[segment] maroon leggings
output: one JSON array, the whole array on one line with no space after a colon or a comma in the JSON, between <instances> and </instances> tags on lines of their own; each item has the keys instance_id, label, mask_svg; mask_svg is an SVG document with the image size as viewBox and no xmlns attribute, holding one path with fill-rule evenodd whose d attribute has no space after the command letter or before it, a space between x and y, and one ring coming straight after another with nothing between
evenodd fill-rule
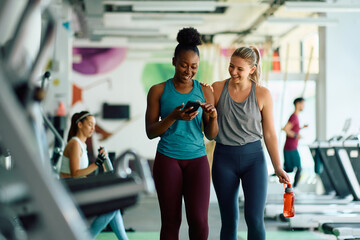
<instances>
[{"instance_id":1,"label":"maroon leggings","mask_svg":"<svg viewBox=\"0 0 360 240\"><path fill-rule=\"evenodd\" d=\"M206 240L208 237L208 213L210 190L210 173L209 164L206 156L193 159L183 160L176 159L169 157L157 152L155 160L153 174L161 212L161 220L162 224L161 229L160 240L179 240L179 230L182 218L182 195L184 198L187 220L189 227L189 236L190 240Z\"/></svg>"}]
</instances>

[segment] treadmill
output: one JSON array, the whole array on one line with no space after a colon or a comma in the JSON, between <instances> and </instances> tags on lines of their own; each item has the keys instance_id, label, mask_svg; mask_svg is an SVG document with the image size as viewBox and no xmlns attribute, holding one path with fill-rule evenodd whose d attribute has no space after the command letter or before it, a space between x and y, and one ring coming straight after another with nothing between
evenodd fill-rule
<instances>
[{"instance_id":1,"label":"treadmill","mask_svg":"<svg viewBox=\"0 0 360 240\"><path fill-rule=\"evenodd\" d=\"M360 240L360 223L358 222L352 222L354 223L346 222L342 223L342 222L335 223L331 223L327 222L319 225L319 230L324 233L327 234L335 235L337 240L351 240L349 239L356 240Z\"/></svg>"},{"instance_id":2,"label":"treadmill","mask_svg":"<svg viewBox=\"0 0 360 240\"><path fill-rule=\"evenodd\" d=\"M155 192L155 188L150 168L146 159L141 157L132 150L126 150L120 157L115 160L115 168L114 172L107 172L103 174L87 178L69 179L62 179L65 186L69 191L73 198L75 203L80 209L84 216L88 218L93 216L119 209L124 209L137 203L140 193L146 193L150 194ZM130 161L134 162L135 167L135 171L131 170L128 165Z\"/></svg>"},{"instance_id":3,"label":"treadmill","mask_svg":"<svg viewBox=\"0 0 360 240\"><path fill-rule=\"evenodd\" d=\"M299 212L294 218L288 219L289 225L293 228L314 228L318 227L319 222L327 221L338 222L360 222L360 201L359 203L360 195L359 177L358 179L355 172L359 172L360 168L358 170L359 161L351 161L347 153L344 143L340 142L331 142L333 143L322 144L319 149L324 159L324 167L328 172L331 180L336 188L339 195L346 196L349 192L353 198L353 201L347 204L341 204L327 205L328 209L323 209L323 212L319 211L319 206L314 205L310 212L305 214L299 213L300 206L295 206L296 212Z\"/></svg>"},{"instance_id":4,"label":"treadmill","mask_svg":"<svg viewBox=\"0 0 360 240\"><path fill-rule=\"evenodd\" d=\"M314 171L320 178L321 183L324 189L324 194L317 194L313 192L306 192L296 195L295 201L296 205L299 204L324 203L333 203L335 198L339 202L347 203L353 200L350 196L342 199L338 197L335 189L330 179L329 175L323 165L323 161L319 152L319 146L320 142L317 141L310 145L309 144L309 149L312 156L314 160ZM269 218L276 218L283 211L278 207L273 208L274 205L279 205L283 204L283 191L276 191L276 193L272 193L267 195L266 207L265 212L265 216Z\"/></svg>"},{"instance_id":5,"label":"treadmill","mask_svg":"<svg viewBox=\"0 0 360 240\"><path fill-rule=\"evenodd\" d=\"M301 197L303 194L295 195L295 209L296 215L300 214L311 214L315 213L324 214L327 212L331 212L334 214L353 212L360 213L360 205L354 204L353 200L359 197L356 195L352 194L348 182L345 181L346 177L343 172L337 171L340 167L337 159L336 150L329 142L316 142L310 146L314 159L318 161L322 169L322 181L327 190L328 194L326 195L317 195L313 194L311 195L305 194ZM267 204L265 208L265 216L271 218L276 218L283 213L283 199L281 198L276 201L272 201Z\"/></svg>"},{"instance_id":6,"label":"treadmill","mask_svg":"<svg viewBox=\"0 0 360 240\"><path fill-rule=\"evenodd\" d=\"M357 200L359 200L360 194L360 142L357 140L348 140L343 142L343 146L339 149L338 154L339 158L339 162L341 166L341 170L348 176L347 181L351 184L354 195L357 196ZM338 222L334 221L323 221L319 223L319 230L325 233L335 235L339 240L348 239L360 239L360 216L354 221L351 220Z\"/></svg>"},{"instance_id":7,"label":"treadmill","mask_svg":"<svg viewBox=\"0 0 360 240\"><path fill-rule=\"evenodd\" d=\"M319 176L322 182L324 189L324 196L330 196L334 197L336 193L334 187L326 170L324 170L323 161L321 157L319 149L319 144L321 144L317 141L310 145L309 144L309 149L313 158L314 162L314 169L315 173Z\"/></svg>"}]
</instances>

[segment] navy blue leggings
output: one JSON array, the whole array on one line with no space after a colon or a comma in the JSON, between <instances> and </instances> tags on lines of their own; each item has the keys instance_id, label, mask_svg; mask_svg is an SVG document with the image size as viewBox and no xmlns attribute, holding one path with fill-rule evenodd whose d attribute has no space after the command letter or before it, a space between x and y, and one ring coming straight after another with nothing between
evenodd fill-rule
<instances>
[{"instance_id":1,"label":"navy blue leggings","mask_svg":"<svg viewBox=\"0 0 360 240\"><path fill-rule=\"evenodd\" d=\"M222 226L220 236L220 240L236 240L239 214L238 198L240 178L241 180L245 198L244 207L244 214L248 229L248 240L265 240L264 211L267 193L267 182L268 176L266 163L261 143L259 140L242 146L228 146L217 143L215 149L212 170L212 174L213 184L217 195L221 216Z\"/></svg>"},{"instance_id":2,"label":"navy blue leggings","mask_svg":"<svg viewBox=\"0 0 360 240\"><path fill-rule=\"evenodd\" d=\"M208 161L206 156L193 159L182 160L171 158L157 152L154 164L153 174L161 212L161 221L162 223L160 237L161 240L179 240L179 231L182 218L182 196L184 196L184 200L188 225L189 225L189 240L206 240L208 237L208 214L210 191L210 170Z\"/></svg>"}]
</instances>

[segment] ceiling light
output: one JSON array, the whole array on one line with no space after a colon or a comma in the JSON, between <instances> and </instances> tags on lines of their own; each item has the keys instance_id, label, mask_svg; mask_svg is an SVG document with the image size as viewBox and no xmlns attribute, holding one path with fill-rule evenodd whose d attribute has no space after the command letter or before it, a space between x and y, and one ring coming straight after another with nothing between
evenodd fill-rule
<instances>
[{"instance_id":1,"label":"ceiling light","mask_svg":"<svg viewBox=\"0 0 360 240\"><path fill-rule=\"evenodd\" d=\"M320 2L285 2L285 9L289 11L293 11L318 12L360 12L360 4L348 3L348 4Z\"/></svg>"},{"instance_id":2,"label":"ceiling light","mask_svg":"<svg viewBox=\"0 0 360 240\"><path fill-rule=\"evenodd\" d=\"M338 24L339 23L338 19L331 19L322 17L316 18L288 18L272 17L268 17L266 21L266 23L273 24L290 24L295 25L312 24L320 26L333 26Z\"/></svg>"},{"instance_id":3,"label":"ceiling light","mask_svg":"<svg viewBox=\"0 0 360 240\"><path fill-rule=\"evenodd\" d=\"M142 1L108 0L104 0L101 2L105 5L122 6L132 6L133 11L144 11L157 12L161 11L174 12L183 11L192 12L197 11L199 12L204 11L208 11L212 12L216 10L217 7L257 7L263 5L268 7L268 3L258 2L241 2L233 1L235 2L213 1Z\"/></svg>"},{"instance_id":4,"label":"ceiling light","mask_svg":"<svg viewBox=\"0 0 360 240\"><path fill-rule=\"evenodd\" d=\"M133 5L133 11L150 11L159 12L164 11L171 12L186 11L190 12L207 11L213 12L216 8L216 5L214 1L201 1L197 2L193 1L151 1L147 2L134 2Z\"/></svg>"},{"instance_id":5,"label":"ceiling light","mask_svg":"<svg viewBox=\"0 0 360 240\"><path fill-rule=\"evenodd\" d=\"M97 41L95 42L90 39L74 39L73 46L76 47L94 47L92 48L101 47L120 47L127 46L128 44L128 40L127 38L113 37L104 37L99 41Z\"/></svg>"},{"instance_id":6,"label":"ceiling light","mask_svg":"<svg viewBox=\"0 0 360 240\"><path fill-rule=\"evenodd\" d=\"M154 25L158 24L175 25L173 24L183 25L202 24L204 21L203 17L199 16L192 16L188 15L184 16L183 15L179 16L180 15L173 16L175 15L158 16L160 15L152 16L140 15L136 15L131 17L132 21L136 22L139 21L144 22L147 24L154 24Z\"/></svg>"},{"instance_id":7,"label":"ceiling light","mask_svg":"<svg viewBox=\"0 0 360 240\"><path fill-rule=\"evenodd\" d=\"M94 35L115 35L134 36L150 36L159 35L159 29L145 28L140 29L138 28L97 28L99 29L94 29L93 32Z\"/></svg>"}]
</instances>

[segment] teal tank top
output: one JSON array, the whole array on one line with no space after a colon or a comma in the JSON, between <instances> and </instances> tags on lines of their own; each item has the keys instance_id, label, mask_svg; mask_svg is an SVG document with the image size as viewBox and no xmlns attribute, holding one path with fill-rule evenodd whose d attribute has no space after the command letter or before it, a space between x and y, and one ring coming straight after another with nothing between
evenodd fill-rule
<instances>
[{"instance_id":1,"label":"teal tank top","mask_svg":"<svg viewBox=\"0 0 360 240\"><path fill-rule=\"evenodd\" d=\"M200 106L198 115L191 121L178 120L174 122L166 132L160 136L160 140L158 144L157 151L169 157L177 159L191 159L201 157L206 155L206 151L204 141L204 137L201 126L203 110ZM183 103L186 104L188 100L195 101L205 102L205 98L200 84L197 80L193 80L193 88L191 92L186 94L182 94L175 89L172 79L168 79L166 83L160 102L160 116L162 120L173 111L175 107L179 106Z\"/></svg>"}]
</instances>

